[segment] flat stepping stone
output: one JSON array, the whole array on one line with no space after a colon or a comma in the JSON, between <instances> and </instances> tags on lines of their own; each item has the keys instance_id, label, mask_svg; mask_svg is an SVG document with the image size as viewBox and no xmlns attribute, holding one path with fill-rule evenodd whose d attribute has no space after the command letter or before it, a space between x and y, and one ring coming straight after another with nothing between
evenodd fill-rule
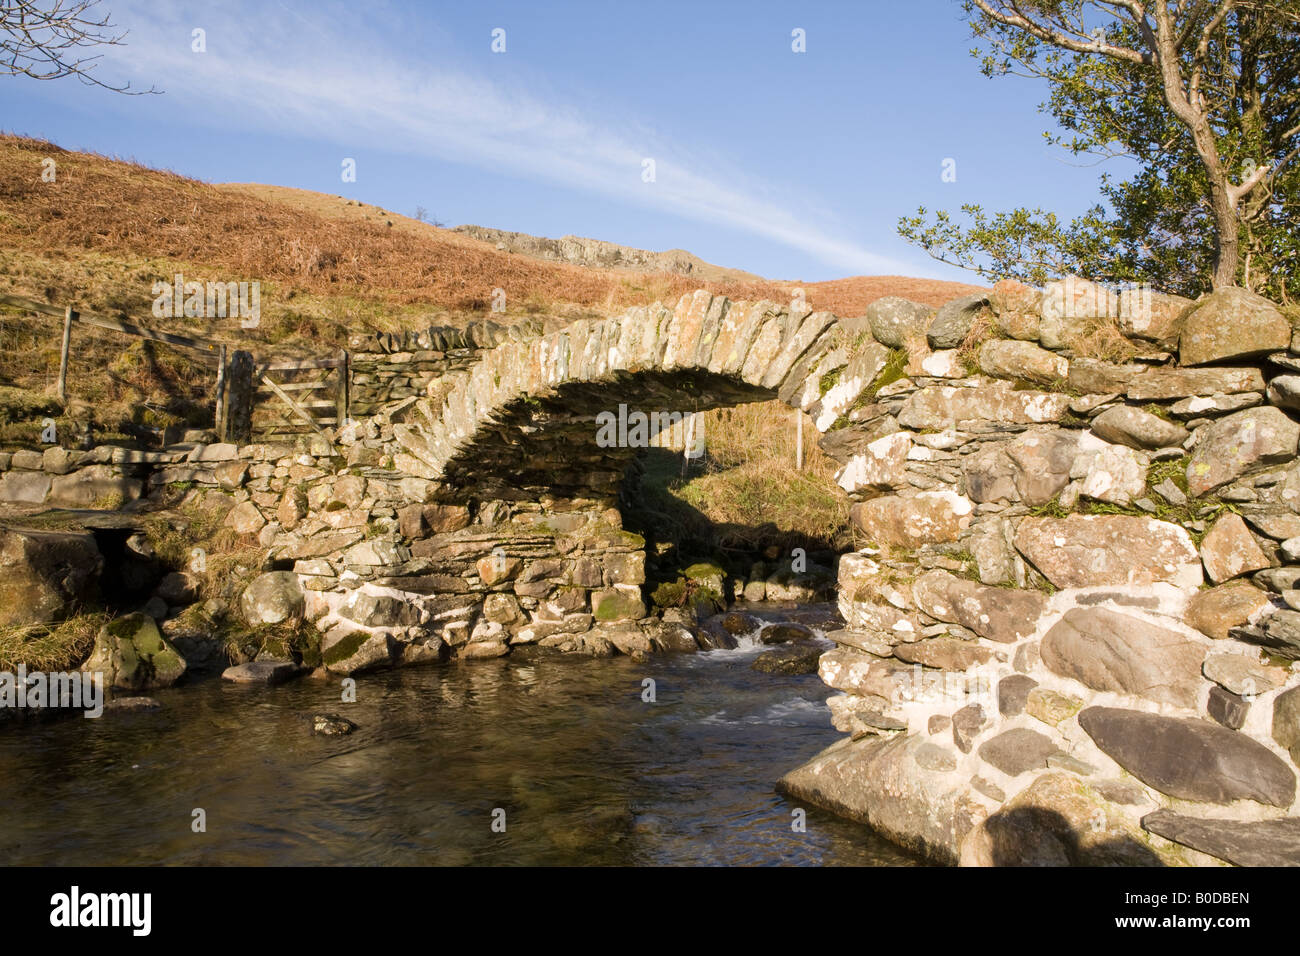
<instances>
[{"instance_id":1,"label":"flat stepping stone","mask_svg":"<svg viewBox=\"0 0 1300 956\"><path fill-rule=\"evenodd\" d=\"M253 661L228 668L221 674L224 680L239 683L251 683L278 684L290 679L299 672L298 666L290 662L272 661Z\"/></svg>"},{"instance_id":2,"label":"flat stepping stone","mask_svg":"<svg viewBox=\"0 0 1300 956\"><path fill-rule=\"evenodd\" d=\"M1016 728L1004 732L983 743L978 749L978 756L987 763L1010 776L1017 776L1028 771L1046 767L1048 757L1059 752L1059 746L1045 735L1025 728Z\"/></svg>"},{"instance_id":3,"label":"flat stepping stone","mask_svg":"<svg viewBox=\"0 0 1300 956\"><path fill-rule=\"evenodd\" d=\"M1148 831L1177 843L1240 866L1300 866L1300 817L1260 821L1237 821L1199 818L1182 815L1162 808L1141 818L1141 826Z\"/></svg>"}]
</instances>

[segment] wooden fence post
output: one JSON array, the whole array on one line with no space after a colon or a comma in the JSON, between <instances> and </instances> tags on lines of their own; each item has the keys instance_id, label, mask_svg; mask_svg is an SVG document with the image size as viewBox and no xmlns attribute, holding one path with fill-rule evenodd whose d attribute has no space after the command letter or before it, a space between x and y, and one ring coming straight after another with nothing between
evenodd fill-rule
<instances>
[{"instance_id":1,"label":"wooden fence post","mask_svg":"<svg viewBox=\"0 0 1300 956\"><path fill-rule=\"evenodd\" d=\"M253 372L254 364L252 354L243 350L236 350L230 360L226 375L226 410L223 422L225 434L221 436L223 441L241 445L247 444L251 441L254 392Z\"/></svg>"},{"instance_id":2,"label":"wooden fence post","mask_svg":"<svg viewBox=\"0 0 1300 956\"><path fill-rule=\"evenodd\" d=\"M219 348L219 356L216 385L214 417L214 428L220 440L224 440L226 413L226 387L227 365L228 358L226 345L222 344Z\"/></svg>"},{"instance_id":3,"label":"wooden fence post","mask_svg":"<svg viewBox=\"0 0 1300 956\"><path fill-rule=\"evenodd\" d=\"M72 326L76 318L76 312L69 305L65 311L61 351L60 367L57 388L57 396L60 403L67 403L67 373L69 360L70 344Z\"/></svg>"},{"instance_id":4,"label":"wooden fence post","mask_svg":"<svg viewBox=\"0 0 1300 956\"><path fill-rule=\"evenodd\" d=\"M336 416L335 435L340 434L346 423L350 413L350 362L349 353L345 349L340 351L340 363L337 370L339 378L336 399Z\"/></svg>"},{"instance_id":5,"label":"wooden fence post","mask_svg":"<svg viewBox=\"0 0 1300 956\"><path fill-rule=\"evenodd\" d=\"M795 408L794 411L796 422L796 471L802 471L803 467L803 453L804 449L803 432L803 414L800 408Z\"/></svg>"}]
</instances>

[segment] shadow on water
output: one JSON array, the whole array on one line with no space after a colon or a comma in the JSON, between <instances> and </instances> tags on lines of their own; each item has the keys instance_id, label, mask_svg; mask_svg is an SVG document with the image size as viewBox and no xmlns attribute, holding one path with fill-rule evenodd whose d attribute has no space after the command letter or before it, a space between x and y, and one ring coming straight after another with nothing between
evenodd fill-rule
<instances>
[{"instance_id":1,"label":"shadow on water","mask_svg":"<svg viewBox=\"0 0 1300 956\"><path fill-rule=\"evenodd\" d=\"M275 688L236 686L214 679L157 693L162 711L75 718L0 730L0 771L10 783L0 795L0 849L11 864L564 864L915 865L916 861L861 826L809 808L805 832L794 832L794 804L773 792L775 780L841 736L829 726L825 686L813 675L776 677L749 669L760 648L745 645L737 650L653 657L648 663L519 652L502 659L364 675L358 679L356 703L341 703L339 681L302 680ZM359 725L351 737L313 737L305 714L337 712ZM206 833L191 831L196 808L206 813ZM505 833L491 829L496 809L505 810ZM654 702L646 701L646 678L654 681Z\"/></svg>"}]
</instances>

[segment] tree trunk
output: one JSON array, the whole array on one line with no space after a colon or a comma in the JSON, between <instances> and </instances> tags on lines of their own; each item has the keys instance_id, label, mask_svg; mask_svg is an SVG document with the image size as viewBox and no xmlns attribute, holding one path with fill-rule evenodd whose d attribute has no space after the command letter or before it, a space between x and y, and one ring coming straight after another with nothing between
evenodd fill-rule
<instances>
[{"instance_id":1,"label":"tree trunk","mask_svg":"<svg viewBox=\"0 0 1300 956\"><path fill-rule=\"evenodd\" d=\"M1211 197L1216 227L1216 242L1215 269L1212 281L1215 290L1236 285L1240 254L1239 243L1239 221L1237 212L1229 198L1223 182L1211 174Z\"/></svg>"}]
</instances>

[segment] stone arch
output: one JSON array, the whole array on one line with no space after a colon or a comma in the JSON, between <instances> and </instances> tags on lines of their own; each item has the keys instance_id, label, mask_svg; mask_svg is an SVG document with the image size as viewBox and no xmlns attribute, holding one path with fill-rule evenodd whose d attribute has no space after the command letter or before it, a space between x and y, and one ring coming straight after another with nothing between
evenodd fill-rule
<instances>
[{"instance_id":1,"label":"stone arch","mask_svg":"<svg viewBox=\"0 0 1300 956\"><path fill-rule=\"evenodd\" d=\"M446 500L482 497L557 495L600 498L612 495L636 448L596 448L597 414L624 405L649 412L684 413L776 398L811 415L817 428L825 433L842 417L885 365L890 351L869 337L855 348L850 334L831 313L788 308L767 300L742 304L701 290L682 297L672 310L658 303L599 321L582 320L537 338L505 341L445 386L437 412L395 424L394 437L407 454L398 467L438 482ZM847 450L831 446L827 451L843 465L848 459Z\"/></svg>"}]
</instances>

